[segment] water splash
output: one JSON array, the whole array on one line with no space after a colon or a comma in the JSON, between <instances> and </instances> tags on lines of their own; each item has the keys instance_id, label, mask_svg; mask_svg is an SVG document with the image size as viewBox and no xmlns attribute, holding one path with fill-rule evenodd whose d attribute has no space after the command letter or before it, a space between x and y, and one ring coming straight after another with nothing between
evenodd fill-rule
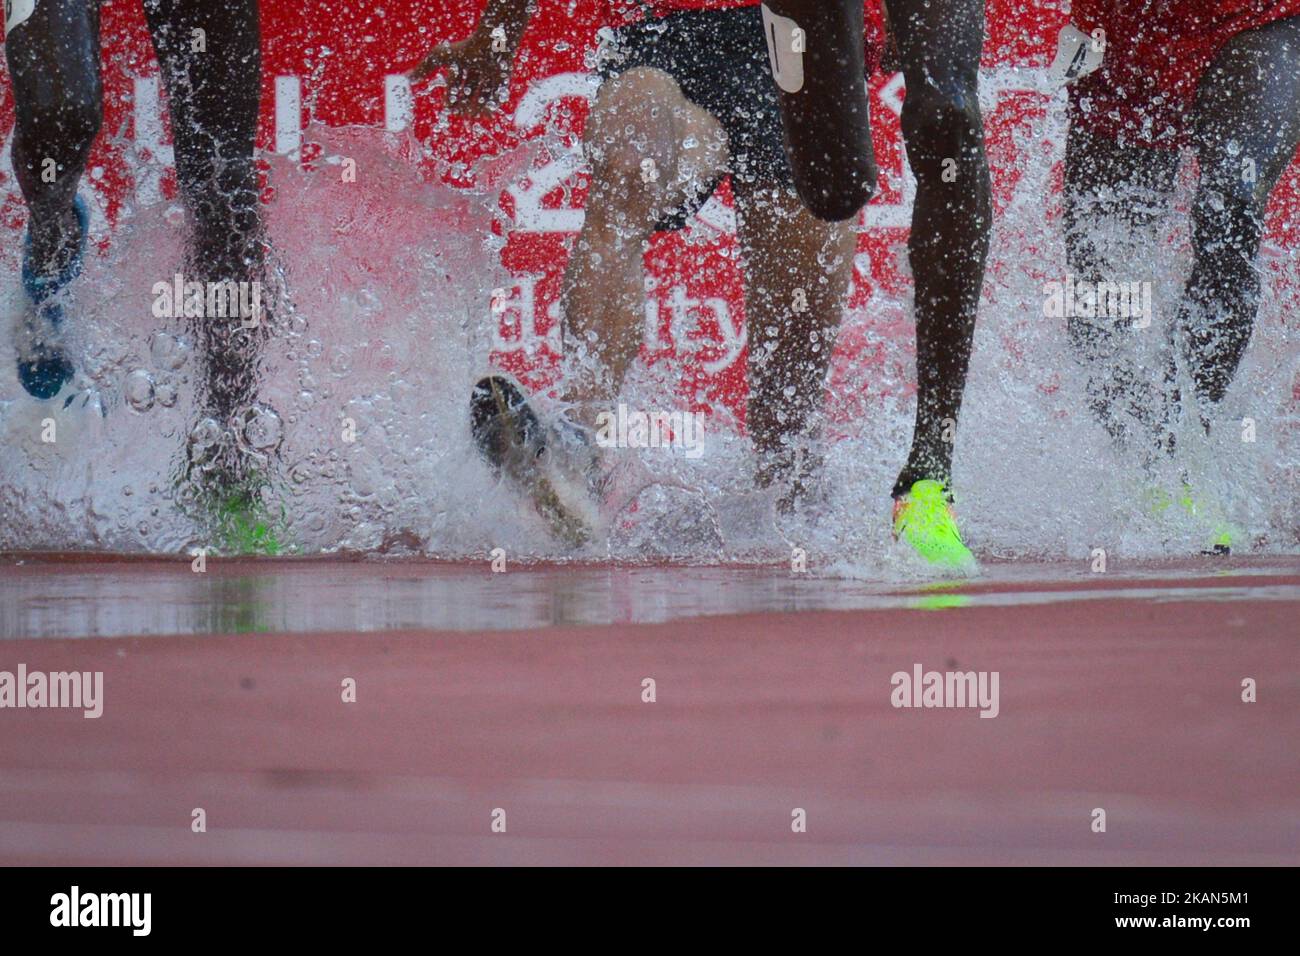
<instances>
[{"instance_id":1,"label":"water splash","mask_svg":"<svg viewBox=\"0 0 1300 956\"><path fill-rule=\"evenodd\" d=\"M311 129L323 158L305 167L281 157L269 160L276 196L265 209L282 283L256 400L235 415L237 444L275 469L270 504L284 511L285 535L302 552L418 553L477 558L500 546L516 559L566 557L528 508L483 467L468 436L467 394L492 348L491 291L507 282L492 224L496 199L487 194L428 184L408 159L415 146L378 145L368 131ZM197 407L195 342L185 327L153 317L143 291L181 268L177 207L162 204L133 210L106 254L90 256L70 314L82 370L73 404L35 403L20 393L8 344L0 345L0 436L8 452L0 478L0 548L174 553L208 544L174 478L187 454L201 463L223 430ZM955 480L966 536L979 553L1086 558L1094 547L1141 556L1196 551L1198 529L1175 518L1156 521L1134 506L1136 489L1150 480L1119 455L1084 407L1082 375L1070 358L1063 326L1042 317L1042 277L1064 271L1059 225L1043 210L1051 164L1024 160L1023 174L999 215L957 450ZM654 483L618 518L611 536L580 556L635 560L788 561L794 546L807 550L811 571L860 576L909 573L890 543L888 492L910 441L912 358L908 302L878 291L844 318L832 389L824 507L779 517L769 495L754 490L752 450L720 413L709 420L706 455L696 460L647 448L640 457ZM1294 251L1272 248L1262 258L1265 291L1253 343L1222 411L1221 426L1208 437L1184 421L1180 464L1206 494L1219 498L1256 549L1295 551L1300 495L1300 423L1292 390L1297 356L1285 319L1300 283ZM676 405L673 377L657 366L635 369L626 386L628 401L648 408ZM1174 230L1156 250L1162 301L1173 302L1189 264L1187 239ZM340 155L355 160L367 188L353 188L337 175ZM15 280L0 290L0 307L11 317L21 305ZM516 171L526 168L532 152L524 148L497 161ZM16 274L15 243L5 243L5 275ZM1238 422L1256 420L1254 441L1241 441ZM42 441L43 423L53 419L57 440ZM872 353L870 370L845 356Z\"/></svg>"}]
</instances>

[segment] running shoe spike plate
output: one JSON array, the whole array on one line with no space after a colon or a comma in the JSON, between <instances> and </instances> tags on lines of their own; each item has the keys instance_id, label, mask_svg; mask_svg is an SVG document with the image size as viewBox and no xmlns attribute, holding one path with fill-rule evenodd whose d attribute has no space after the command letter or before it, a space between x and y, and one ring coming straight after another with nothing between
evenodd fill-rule
<instances>
[{"instance_id":1,"label":"running shoe spike plate","mask_svg":"<svg viewBox=\"0 0 1300 956\"><path fill-rule=\"evenodd\" d=\"M470 411L472 434L481 454L492 467L518 488L530 501L556 537L574 549L591 542L599 523L599 476L595 451L581 430L565 422L544 425L520 388L507 377L493 374L479 381L471 394Z\"/></svg>"}]
</instances>

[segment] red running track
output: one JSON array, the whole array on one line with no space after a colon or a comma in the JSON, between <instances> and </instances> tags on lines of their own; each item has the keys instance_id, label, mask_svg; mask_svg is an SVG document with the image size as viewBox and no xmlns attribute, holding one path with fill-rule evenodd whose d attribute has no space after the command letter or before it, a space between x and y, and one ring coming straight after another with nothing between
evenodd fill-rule
<instances>
[{"instance_id":1,"label":"red running track","mask_svg":"<svg viewBox=\"0 0 1300 956\"><path fill-rule=\"evenodd\" d=\"M1300 861L1300 557L1200 560L1126 567L1098 576L1072 564L992 564L980 581L941 589L796 577L776 568L538 568L491 575L484 566L428 562L214 561L205 575L192 575L187 562L0 556L0 669L104 671L104 716L94 720L70 710L0 709L0 862L119 864L1295 864ZM890 674L925 669L999 672L999 716L982 720L974 709L894 709ZM1257 681L1257 703L1241 701L1243 678ZM206 811L207 833L191 832L193 809ZM356 703L342 702L341 681L356 680ZM791 832L794 808L806 811L807 832ZM656 702L642 702L642 679L655 679ZM1106 810L1106 832L1092 832L1094 807ZM494 810L505 811L505 833L491 832Z\"/></svg>"}]
</instances>

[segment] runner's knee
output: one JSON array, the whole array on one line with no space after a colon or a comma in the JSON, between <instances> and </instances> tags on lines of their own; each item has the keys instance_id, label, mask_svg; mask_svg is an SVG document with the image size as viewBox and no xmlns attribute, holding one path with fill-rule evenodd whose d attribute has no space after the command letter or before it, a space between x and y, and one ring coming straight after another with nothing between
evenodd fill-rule
<instances>
[{"instance_id":1,"label":"runner's knee","mask_svg":"<svg viewBox=\"0 0 1300 956\"><path fill-rule=\"evenodd\" d=\"M944 160L953 160L957 166L948 165L960 179L962 167L982 156L983 134L978 98L977 75L975 70L932 70L928 68L919 76L909 76L902 120L910 156L917 178L942 176L946 171Z\"/></svg>"},{"instance_id":2,"label":"runner's knee","mask_svg":"<svg viewBox=\"0 0 1300 956\"><path fill-rule=\"evenodd\" d=\"M60 167L85 159L101 127L102 113L97 87L67 89L60 98L41 97L34 100L19 100L16 115L16 131L22 140L24 153L38 164L51 157ZM67 170L59 169L60 176Z\"/></svg>"},{"instance_id":3,"label":"runner's knee","mask_svg":"<svg viewBox=\"0 0 1300 956\"><path fill-rule=\"evenodd\" d=\"M1262 218L1268 203L1269 196L1286 163L1278 164L1263 156L1252 156L1250 150L1240 148L1234 143L1234 148L1203 148L1197 151L1200 174L1198 192L1215 206L1222 206L1226 215L1235 218Z\"/></svg>"},{"instance_id":4,"label":"runner's knee","mask_svg":"<svg viewBox=\"0 0 1300 956\"><path fill-rule=\"evenodd\" d=\"M699 179L714 178L723 167L723 141L715 120L684 97L673 78L658 70L638 67L606 83L597 99L588 122L585 144L593 172L594 188L619 205L623 217L633 226L647 229L669 209L683 200Z\"/></svg>"}]
</instances>

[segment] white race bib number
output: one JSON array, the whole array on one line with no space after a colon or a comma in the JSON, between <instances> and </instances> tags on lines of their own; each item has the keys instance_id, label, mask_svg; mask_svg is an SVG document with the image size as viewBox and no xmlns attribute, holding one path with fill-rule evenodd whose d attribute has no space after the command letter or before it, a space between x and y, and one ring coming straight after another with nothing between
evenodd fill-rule
<instances>
[{"instance_id":1,"label":"white race bib number","mask_svg":"<svg viewBox=\"0 0 1300 956\"><path fill-rule=\"evenodd\" d=\"M5 31L6 35L16 27L29 18L35 9L36 0L4 0L5 14Z\"/></svg>"},{"instance_id":2,"label":"white race bib number","mask_svg":"<svg viewBox=\"0 0 1300 956\"><path fill-rule=\"evenodd\" d=\"M773 14L764 3L761 7L765 36L768 44L770 66L778 87L786 93L797 93L804 85L803 53L806 48L806 34L793 19Z\"/></svg>"},{"instance_id":3,"label":"white race bib number","mask_svg":"<svg viewBox=\"0 0 1300 956\"><path fill-rule=\"evenodd\" d=\"M1068 24L1061 29L1058 38L1058 47L1055 58L1049 69L1049 77L1055 87L1071 82L1097 69L1103 61L1105 44L1104 34L1097 36L1087 34L1072 25Z\"/></svg>"}]
</instances>

